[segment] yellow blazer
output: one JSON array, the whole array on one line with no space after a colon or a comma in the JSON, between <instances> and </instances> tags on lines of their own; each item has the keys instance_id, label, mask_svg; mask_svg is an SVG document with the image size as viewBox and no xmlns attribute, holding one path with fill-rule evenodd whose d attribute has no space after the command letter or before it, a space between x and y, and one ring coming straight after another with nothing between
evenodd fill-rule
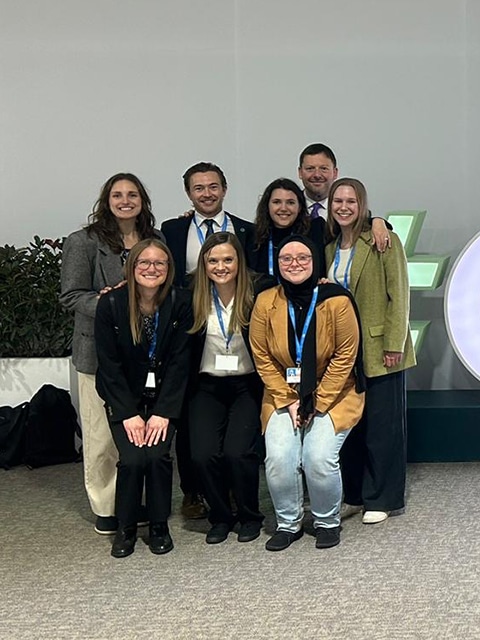
<instances>
[{"instance_id":1,"label":"yellow blazer","mask_svg":"<svg viewBox=\"0 0 480 640\"><path fill-rule=\"evenodd\" d=\"M364 393L357 393L355 389L355 379L352 371L359 345L359 330L354 310L349 299L343 296L326 299L316 307L316 321L317 387L315 393L315 407L318 412L329 414L337 432L351 428L360 420L364 406ZM256 367L265 385L261 413L262 428L264 432L273 411L287 407L298 399L297 390L285 381L286 368L295 366L290 354L288 344L288 304L282 286L277 286L261 293L257 298L250 321L250 342Z\"/></svg>"},{"instance_id":2,"label":"yellow blazer","mask_svg":"<svg viewBox=\"0 0 480 640\"><path fill-rule=\"evenodd\" d=\"M358 306L362 327L363 355L365 374L370 378L406 369L415 365L416 361L409 328L409 289L407 263L403 247L397 235L391 232L392 247L380 254L371 244L372 237L371 231L362 233L356 243L350 274L350 289ZM389 368L383 367L383 351L403 352L403 358L399 365ZM335 257L336 240L325 247L327 266L329 269Z\"/></svg>"}]
</instances>

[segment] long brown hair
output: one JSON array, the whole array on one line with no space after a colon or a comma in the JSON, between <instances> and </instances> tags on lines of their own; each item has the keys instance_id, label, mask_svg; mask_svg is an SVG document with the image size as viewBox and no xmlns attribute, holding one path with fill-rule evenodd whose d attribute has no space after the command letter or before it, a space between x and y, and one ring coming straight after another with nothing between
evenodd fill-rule
<instances>
[{"instance_id":1,"label":"long brown hair","mask_svg":"<svg viewBox=\"0 0 480 640\"><path fill-rule=\"evenodd\" d=\"M151 201L146 189L138 177L130 173L117 173L109 178L102 187L99 197L95 203L91 214L88 219L89 223L86 228L89 235L95 233L113 252L118 254L122 252L124 247L118 224L116 219L110 209L109 202L110 193L115 183L122 180L126 180L132 182L137 188L141 197L142 205L141 210L136 220L136 228L139 238L143 239L152 237L154 233L155 223L155 218L151 209Z\"/></svg>"},{"instance_id":2,"label":"long brown hair","mask_svg":"<svg viewBox=\"0 0 480 640\"><path fill-rule=\"evenodd\" d=\"M357 241L362 231L369 230L368 220L369 216L368 201L366 189L362 182L354 178L345 177L337 180L333 183L329 191L328 198L328 205L327 224L326 228L327 234L327 243L338 237L341 233L340 225L334 220L332 212L332 204L335 193L337 189L343 186L347 186L353 188L358 202L359 215L352 228L353 238L353 244Z\"/></svg>"},{"instance_id":3,"label":"long brown hair","mask_svg":"<svg viewBox=\"0 0 480 640\"><path fill-rule=\"evenodd\" d=\"M218 232L209 236L202 246L199 256L193 282L193 305L194 323L192 329L188 332L193 334L201 331L206 328L211 310L213 296L212 291L212 283L206 272L206 262L213 248L222 244L230 244L235 250L237 255L238 269L234 302L228 332L238 332L248 325L253 304L253 285L247 269L245 256L241 245L238 239L234 234L227 232Z\"/></svg>"},{"instance_id":4,"label":"long brown hair","mask_svg":"<svg viewBox=\"0 0 480 640\"><path fill-rule=\"evenodd\" d=\"M173 283L175 273L173 257L167 246L157 238L148 238L137 243L130 251L125 266L125 273L129 294L129 315L130 327L134 344L139 344L141 340L143 325L142 316L140 308L140 292L138 284L135 279L135 273L136 263L141 253L150 246L160 249L167 255L168 261L168 270L165 282L159 287L155 297L154 303L156 310L160 307L168 295Z\"/></svg>"},{"instance_id":5,"label":"long brown hair","mask_svg":"<svg viewBox=\"0 0 480 640\"><path fill-rule=\"evenodd\" d=\"M273 224L269 211L269 205L272 194L275 189L282 189L293 192L298 200L299 208L299 212L297 217L291 227L292 233L296 233L302 235L307 235L310 227L310 218L308 214L308 210L303 192L296 183L287 178L278 178L269 184L262 195L258 204L254 221L255 227L255 237L256 247L258 248L268 241Z\"/></svg>"}]
</instances>

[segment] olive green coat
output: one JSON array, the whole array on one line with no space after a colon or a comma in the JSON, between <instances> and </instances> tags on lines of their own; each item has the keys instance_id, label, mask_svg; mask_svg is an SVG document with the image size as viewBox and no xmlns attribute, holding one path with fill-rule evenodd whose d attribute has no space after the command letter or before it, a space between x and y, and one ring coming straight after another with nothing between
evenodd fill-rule
<instances>
[{"instance_id":1,"label":"olive green coat","mask_svg":"<svg viewBox=\"0 0 480 640\"><path fill-rule=\"evenodd\" d=\"M362 327L364 368L367 377L374 377L406 369L415 365L416 361L409 328L409 289L407 263L403 247L397 235L391 231L392 246L384 253L380 253L371 245L372 237L370 230L361 234L355 245L355 251L351 266L350 279L350 289L358 306ZM384 351L403 352L402 361L397 366L386 368L383 363ZM327 268L334 262L336 240L325 247Z\"/></svg>"}]
</instances>

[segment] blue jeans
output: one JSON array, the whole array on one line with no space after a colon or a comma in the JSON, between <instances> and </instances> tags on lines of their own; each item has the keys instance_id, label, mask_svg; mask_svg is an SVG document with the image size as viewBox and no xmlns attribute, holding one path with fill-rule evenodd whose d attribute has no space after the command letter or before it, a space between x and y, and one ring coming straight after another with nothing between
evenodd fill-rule
<instances>
[{"instance_id":1,"label":"blue jeans","mask_svg":"<svg viewBox=\"0 0 480 640\"><path fill-rule=\"evenodd\" d=\"M266 452L266 478L276 515L278 529L296 533L301 529L304 512L302 470L305 476L309 495L314 527L334 528L340 525L340 510L342 494L342 483L339 464L339 452L350 430L335 433L333 424L328 414L316 414L308 426L301 429L294 429L288 409L282 409L274 412L269 420L265 434Z\"/></svg>"}]
</instances>

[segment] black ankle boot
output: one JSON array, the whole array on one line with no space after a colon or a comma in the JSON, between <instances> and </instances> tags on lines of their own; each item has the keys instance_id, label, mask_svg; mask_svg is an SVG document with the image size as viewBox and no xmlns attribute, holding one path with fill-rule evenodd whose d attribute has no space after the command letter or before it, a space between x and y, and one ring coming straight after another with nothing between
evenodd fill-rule
<instances>
[{"instance_id":1,"label":"black ankle boot","mask_svg":"<svg viewBox=\"0 0 480 640\"><path fill-rule=\"evenodd\" d=\"M137 529L136 525L124 526L120 525L115 535L115 536L111 551L111 555L116 558L123 558L132 554L135 546Z\"/></svg>"},{"instance_id":2,"label":"black ankle boot","mask_svg":"<svg viewBox=\"0 0 480 640\"><path fill-rule=\"evenodd\" d=\"M174 547L172 539L169 532L168 525L166 522L156 523L150 524L149 539L149 547L152 553L157 554L165 554L171 551Z\"/></svg>"}]
</instances>

